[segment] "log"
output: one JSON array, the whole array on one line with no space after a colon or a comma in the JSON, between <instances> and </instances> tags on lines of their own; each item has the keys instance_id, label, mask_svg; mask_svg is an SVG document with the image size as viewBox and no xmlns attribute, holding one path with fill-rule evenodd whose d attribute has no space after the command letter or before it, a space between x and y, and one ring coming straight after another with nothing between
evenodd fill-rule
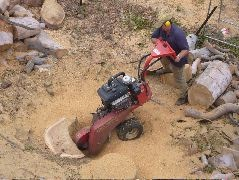
<instances>
[{"instance_id":1,"label":"log","mask_svg":"<svg viewBox=\"0 0 239 180\"><path fill-rule=\"evenodd\" d=\"M17 4L18 5L16 5L9 11L9 15L15 17L33 17L33 14L28 10L21 6Z\"/></svg>"},{"instance_id":2,"label":"log","mask_svg":"<svg viewBox=\"0 0 239 180\"><path fill-rule=\"evenodd\" d=\"M212 61L208 66L204 72L196 79L194 84L189 88L188 95L188 99L190 104L193 105L200 105L207 108L211 106L215 101L226 89L230 83L232 79L232 76L228 66L229 65L225 63L220 61Z\"/></svg>"},{"instance_id":3,"label":"log","mask_svg":"<svg viewBox=\"0 0 239 180\"><path fill-rule=\"evenodd\" d=\"M47 27L55 29L59 28L59 27L62 23L65 17L65 13L63 8L62 8L60 4L58 4L56 0L45 0L41 9L41 16L42 18L45 22Z\"/></svg>"},{"instance_id":4,"label":"log","mask_svg":"<svg viewBox=\"0 0 239 180\"><path fill-rule=\"evenodd\" d=\"M12 26L8 24L4 21L0 20L0 52L7 50L12 46L13 42L13 30Z\"/></svg>"},{"instance_id":5,"label":"log","mask_svg":"<svg viewBox=\"0 0 239 180\"><path fill-rule=\"evenodd\" d=\"M206 47L202 48L193 50L190 50L190 53L193 55L194 59L198 58L205 59L209 59L212 54Z\"/></svg>"},{"instance_id":6,"label":"log","mask_svg":"<svg viewBox=\"0 0 239 180\"><path fill-rule=\"evenodd\" d=\"M235 103L237 102L237 98L235 93L232 91L228 91L228 92L221 96L215 101L215 105L218 106L223 105L221 104L231 103Z\"/></svg>"},{"instance_id":7,"label":"log","mask_svg":"<svg viewBox=\"0 0 239 180\"><path fill-rule=\"evenodd\" d=\"M37 50L46 54L54 55L55 57L60 58L67 54L68 51L64 48L62 47L53 40L47 35L47 33L42 30L41 29L41 33L38 35L32 38L25 39L24 42L28 47L30 49L32 49Z\"/></svg>"},{"instance_id":8,"label":"log","mask_svg":"<svg viewBox=\"0 0 239 180\"><path fill-rule=\"evenodd\" d=\"M201 61L201 60L202 59L198 58L193 62L192 67L192 75L195 75L197 72L197 70Z\"/></svg>"},{"instance_id":9,"label":"log","mask_svg":"<svg viewBox=\"0 0 239 180\"><path fill-rule=\"evenodd\" d=\"M23 39L28 38L35 35L39 34L41 29L40 24L37 20L31 17L11 17L8 19L12 22L16 23L21 24L28 27L33 28L33 30L29 30L18 26L14 26L14 39L20 40Z\"/></svg>"},{"instance_id":10,"label":"log","mask_svg":"<svg viewBox=\"0 0 239 180\"><path fill-rule=\"evenodd\" d=\"M224 55L222 56L226 55L224 53L219 51L213 47L214 46L207 41L205 41L204 44L207 49L212 53L216 55Z\"/></svg>"},{"instance_id":11,"label":"log","mask_svg":"<svg viewBox=\"0 0 239 180\"><path fill-rule=\"evenodd\" d=\"M173 73L169 73L165 74L159 76L159 81L163 84L167 84L176 88L177 88L177 84L175 82L174 78ZM186 64L184 70L184 75L187 82L191 79L192 79L192 70L190 65L188 64Z\"/></svg>"},{"instance_id":12,"label":"log","mask_svg":"<svg viewBox=\"0 0 239 180\"><path fill-rule=\"evenodd\" d=\"M0 0L0 14L3 14L7 9L10 4L10 1L8 0Z\"/></svg>"},{"instance_id":13,"label":"log","mask_svg":"<svg viewBox=\"0 0 239 180\"><path fill-rule=\"evenodd\" d=\"M200 70L205 70L211 62L203 62L205 63L201 63L200 66Z\"/></svg>"},{"instance_id":14,"label":"log","mask_svg":"<svg viewBox=\"0 0 239 180\"><path fill-rule=\"evenodd\" d=\"M197 119L204 119L213 120L217 119L226 114L231 113L239 113L239 105L237 104L230 103L226 103L226 104L221 105L209 112L201 112L195 109L191 108L186 109L185 112L184 111L186 117L191 117Z\"/></svg>"},{"instance_id":15,"label":"log","mask_svg":"<svg viewBox=\"0 0 239 180\"><path fill-rule=\"evenodd\" d=\"M41 7L43 4L44 0L21 0L22 2L23 3L29 6L34 7Z\"/></svg>"}]
</instances>

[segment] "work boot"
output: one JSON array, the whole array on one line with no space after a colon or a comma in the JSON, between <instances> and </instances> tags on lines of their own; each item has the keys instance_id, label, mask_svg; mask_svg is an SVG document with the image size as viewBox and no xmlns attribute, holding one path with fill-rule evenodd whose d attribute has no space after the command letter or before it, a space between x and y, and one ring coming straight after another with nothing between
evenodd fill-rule
<instances>
[{"instance_id":1,"label":"work boot","mask_svg":"<svg viewBox=\"0 0 239 180\"><path fill-rule=\"evenodd\" d=\"M188 101L188 99L186 95L185 97L181 97L176 101L175 105L179 106L187 103Z\"/></svg>"}]
</instances>

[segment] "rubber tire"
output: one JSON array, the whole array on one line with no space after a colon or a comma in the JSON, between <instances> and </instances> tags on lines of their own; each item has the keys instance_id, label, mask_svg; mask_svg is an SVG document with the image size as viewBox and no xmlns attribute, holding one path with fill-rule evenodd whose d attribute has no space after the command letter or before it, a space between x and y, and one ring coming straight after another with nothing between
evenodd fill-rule
<instances>
[{"instance_id":1,"label":"rubber tire","mask_svg":"<svg viewBox=\"0 0 239 180\"><path fill-rule=\"evenodd\" d=\"M130 118L132 119L129 119L125 121L119 125L118 125L116 129L117 135L119 139L124 141L133 140L139 138L143 132L143 127L141 123L135 118ZM132 138L128 138L128 133L130 133L133 129L137 130L136 134Z\"/></svg>"}]
</instances>

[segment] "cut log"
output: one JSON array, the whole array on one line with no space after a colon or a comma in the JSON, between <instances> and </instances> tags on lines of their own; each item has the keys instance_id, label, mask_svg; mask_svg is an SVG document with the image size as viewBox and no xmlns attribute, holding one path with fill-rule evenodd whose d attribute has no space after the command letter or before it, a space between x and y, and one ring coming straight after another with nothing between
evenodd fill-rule
<instances>
[{"instance_id":1,"label":"cut log","mask_svg":"<svg viewBox=\"0 0 239 180\"><path fill-rule=\"evenodd\" d=\"M228 91L228 92L221 96L215 101L215 105L218 106L223 105L221 104L231 103L235 103L237 102L237 98L235 93L232 91Z\"/></svg>"},{"instance_id":2,"label":"cut log","mask_svg":"<svg viewBox=\"0 0 239 180\"><path fill-rule=\"evenodd\" d=\"M21 6L17 4L18 5L16 5L9 11L9 15L15 17L33 17L33 14L28 10Z\"/></svg>"},{"instance_id":3,"label":"cut log","mask_svg":"<svg viewBox=\"0 0 239 180\"><path fill-rule=\"evenodd\" d=\"M22 2L23 3L29 6L34 7L41 7L44 1L45 0L21 0Z\"/></svg>"},{"instance_id":4,"label":"cut log","mask_svg":"<svg viewBox=\"0 0 239 180\"><path fill-rule=\"evenodd\" d=\"M190 53L193 55L194 59L198 58L205 59L209 59L212 54L206 47L202 48L193 50L190 50Z\"/></svg>"},{"instance_id":5,"label":"cut log","mask_svg":"<svg viewBox=\"0 0 239 180\"><path fill-rule=\"evenodd\" d=\"M58 4L56 0L45 0L42 7L41 12L41 16L42 18L45 22L47 27L55 29L59 27L63 21L65 17L65 13L63 8L62 8L60 4Z\"/></svg>"},{"instance_id":6,"label":"cut log","mask_svg":"<svg viewBox=\"0 0 239 180\"><path fill-rule=\"evenodd\" d=\"M13 43L13 30L12 26L8 24L4 21L0 20L0 51L4 51L10 48Z\"/></svg>"},{"instance_id":7,"label":"cut log","mask_svg":"<svg viewBox=\"0 0 239 180\"><path fill-rule=\"evenodd\" d=\"M28 27L33 28L33 30L28 30L24 28L18 26L14 26L14 39L18 39L19 40L31 37L32 36L39 34L41 29L40 24L37 20L31 17L13 17L9 18L10 21L16 23L21 24Z\"/></svg>"},{"instance_id":8,"label":"cut log","mask_svg":"<svg viewBox=\"0 0 239 180\"><path fill-rule=\"evenodd\" d=\"M214 120L221 117L222 116L229 113L239 113L239 106L238 104L226 103L228 104L224 104L220 106L219 106L211 111L209 112L201 112L195 109L191 108L186 109L185 112L185 116L188 117L192 117L196 119L203 119Z\"/></svg>"},{"instance_id":9,"label":"cut log","mask_svg":"<svg viewBox=\"0 0 239 180\"><path fill-rule=\"evenodd\" d=\"M210 63L206 69L195 81L195 82L190 88L188 92L188 99L190 104L193 105L199 105L203 106L207 108L211 106L215 101L226 89L230 83L232 79L232 76L229 67L226 63L219 61L215 61Z\"/></svg>"},{"instance_id":10,"label":"cut log","mask_svg":"<svg viewBox=\"0 0 239 180\"><path fill-rule=\"evenodd\" d=\"M41 29L41 33L38 35L32 38L25 39L24 42L28 47L29 49L33 49L37 50L46 54L54 55L55 57L60 58L67 54L68 51L62 47L53 40L47 35L47 33L42 30Z\"/></svg>"},{"instance_id":11,"label":"cut log","mask_svg":"<svg viewBox=\"0 0 239 180\"><path fill-rule=\"evenodd\" d=\"M177 85L174 78L173 73L168 73L166 74L160 75L159 77L159 81L164 84L167 84L176 88L177 88ZM191 79L192 79L192 70L190 65L188 64L186 64L184 70L184 75L187 82Z\"/></svg>"},{"instance_id":12,"label":"cut log","mask_svg":"<svg viewBox=\"0 0 239 180\"><path fill-rule=\"evenodd\" d=\"M8 0L0 0L0 14L3 14L7 9L10 3L10 1Z\"/></svg>"},{"instance_id":13,"label":"cut log","mask_svg":"<svg viewBox=\"0 0 239 180\"><path fill-rule=\"evenodd\" d=\"M195 75L197 72L199 65L201 61L201 60L202 59L198 58L193 62L192 67L192 75Z\"/></svg>"}]
</instances>

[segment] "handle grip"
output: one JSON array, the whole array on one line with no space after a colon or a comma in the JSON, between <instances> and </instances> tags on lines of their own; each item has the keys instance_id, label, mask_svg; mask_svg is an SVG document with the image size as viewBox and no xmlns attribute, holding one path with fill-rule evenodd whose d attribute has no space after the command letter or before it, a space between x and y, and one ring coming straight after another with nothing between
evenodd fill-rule
<instances>
[{"instance_id":1,"label":"handle grip","mask_svg":"<svg viewBox=\"0 0 239 180\"><path fill-rule=\"evenodd\" d=\"M116 78L122 75L125 76L125 73L124 72L120 72L111 77L108 81L108 86L111 86L112 81Z\"/></svg>"}]
</instances>

